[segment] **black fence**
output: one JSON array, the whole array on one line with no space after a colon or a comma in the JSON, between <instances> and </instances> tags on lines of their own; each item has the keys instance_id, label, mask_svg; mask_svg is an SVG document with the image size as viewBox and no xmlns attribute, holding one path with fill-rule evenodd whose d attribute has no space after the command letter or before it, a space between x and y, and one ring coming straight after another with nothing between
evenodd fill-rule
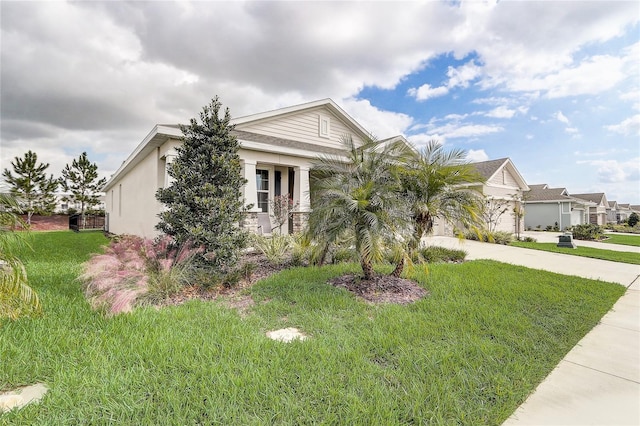
<instances>
[{"instance_id":1,"label":"black fence","mask_svg":"<svg viewBox=\"0 0 640 426\"><path fill-rule=\"evenodd\" d=\"M70 216L69 217L69 229L78 232L82 229L104 229L105 223L105 216L85 215L83 220L81 214L75 214Z\"/></svg>"}]
</instances>

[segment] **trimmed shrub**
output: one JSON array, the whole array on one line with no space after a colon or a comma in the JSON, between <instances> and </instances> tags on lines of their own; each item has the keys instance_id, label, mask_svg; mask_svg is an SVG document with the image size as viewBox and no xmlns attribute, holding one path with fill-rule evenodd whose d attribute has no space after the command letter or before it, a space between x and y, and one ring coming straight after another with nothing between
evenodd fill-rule
<instances>
[{"instance_id":1,"label":"trimmed shrub","mask_svg":"<svg viewBox=\"0 0 640 426\"><path fill-rule=\"evenodd\" d=\"M582 225L575 225L572 229L573 238L579 240L597 240L601 238L603 234L603 228L597 225L593 224L584 224Z\"/></svg>"},{"instance_id":2,"label":"trimmed shrub","mask_svg":"<svg viewBox=\"0 0 640 426\"><path fill-rule=\"evenodd\" d=\"M482 231L480 231L480 235L474 232L469 232L465 234L465 238L471 240L486 242L504 245L508 245L514 238L512 233L501 231L492 232L485 230Z\"/></svg>"},{"instance_id":3,"label":"trimmed shrub","mask_svg":"<svg viewBox=\"0 0 640 426\"><path fill-rule=\"evenodd\" d=\"M435 246L429 246L419 250L419 254L423 262L430 263L457 262L462 262L466 257L467 253L463 250L448 249L443 247Z\"/></svg>"}]
</instances>

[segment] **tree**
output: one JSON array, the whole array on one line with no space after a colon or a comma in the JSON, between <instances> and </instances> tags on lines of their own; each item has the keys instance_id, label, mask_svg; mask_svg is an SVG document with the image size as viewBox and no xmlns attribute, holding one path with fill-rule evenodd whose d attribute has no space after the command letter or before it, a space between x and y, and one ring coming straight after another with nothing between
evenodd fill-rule
<instances>
[{"instance_id":1,"label":"tree","mask_svg":"<svg viewBox=\"0 0 640 426\"><path fill-rule=\"evenodd\" d=\"M630 227L634 227L639 221L640 219L637 213L636 212L632 212L627 221L627 223Z\"/></svg>"},{"instance_id":2,"label":"tree","mask_svg":"<svg viewBox=\"0 0 640 426\"><path fill-rule=\"evenodd\" d=\"M489 232L494 233L500 219L509 209L510 200L506 199L487 198L485 202L484 206L482 210L482 216L487 227Z\"/></svg>"},{"instance_id":3,"label":"tree","mask_svg":"<svg viewBox=\"0 0 640 426\"><path fill-rule=\"evenodd\" d=\"M27 274L21 261L15 254L14 250L28 245L25 239L25 233L13 231L20 222L20 218L11 211L18 208L18 204L12 196L0 193L0 318L16 319L20 316L39 313L42 309L37 295L28 284Z\"/></svg>"},{"instance_id":4,"label":"tree","mask_svg":"<svg viewBox=\"0 0 640 426\"><path fill-rule=\"evenodd\" d=\"M408 148L404 142L387 144L381 144L374 140L368 140L358 148L351 137L344 137L343 142L346 159L338 157L322 157L314 162L311 175L313 199L312 210L309 216L309 231L325 253L330 245L346 237L352 238L366 280L372 279L374 275L373 264L382 259L385 249L397 247L402 244L398 237L407 236L409 220L407 207L400 195L401 191L400 181L397 174L397 159L405 155ZM401 274L404 258L400 256L393 275Z\"/></svg>"},{"instance_id":5,"label":"tree","mask_svg":"<svg viewBox=\"0 0 640 426\"><path fill-rule=\"evenodd\" d=\"M284 194L282 195L276 195L273 200L270 201L270 216L274 218L278 226L279 233L282 234L282 226L292 217L293 211L296 207L293 202L289 194Z\"/></svg>"},{"instance_id":6,"label":"tree","mask_svg":"<svg viewBox=\"0 0 640 426\"><path fill-rule=\"evenodd\" d=\"M99 195L106 182L106 178L98 179L97 164L89 161L85 151L78 158L73 160L70 167L68 163L62 171L62 177L60 181L65 191L71 193L63 198L68 202L80 203L81 207L80 211L83 227L85 223L85 211L100 203Z\"/></svg>"},{"instance_id":7,"label":"tree","mask_svg":"<svg viewBox=\"0 0 640 426\"><path fill-rule=\"evenodd\" d=\"M242 189L246 182L242 175L240 160L238 153L239 143L231 133L233 127L230 123L231 118L228 108L224 110L224 116L220 114L221 104L217 96L200 112L200 123L193 117L188 126L180 126L184 136L184 144L177 148L178 155L168 168L168 175L174 179L170 186L158 190L155 197L165 205L165 210L159 214L160 222L156 227L164 233L173 237L178 245L188 243L205 248L205 256L215 268L229 268L236 260L241 249L246 246L247 234L238 226L246 212L242 195Z\"/></svg>"},{"instance_id":8,"label":"tree","mask_svg":"<svg viewBox=\"0 0 640 426\"><path fill-rule=\"evenodd\" d=\"M58 187L58 180L51 175L47 178L45 172L49 164L38 163L37 154L30 150L24 154L24 158L15 157L15 161L11 162L13 173L5 168L2 175L7 184L11 186L10 193L14 196L17 203L15 212L21 211L26 213L27 217L27 224L31 224L31 218L33 214L41 214L48 215L52 214L55 208L55 192Z\"/></svg>"},{"instance_id":9,"label":"tree","mask_svg":"<svg viewBox=\"0 0 640 426\"><path fill-rule=\"evenodd\" d=\"M412 248L418 247L422 238L432 232L435 219L439 218L451 223L461 224L466 227L472 227L479 224L482 206L482 199L480 193L469 186L481 183L485 180L466 159L466 152L457 149L445 151L442 145L431 139L423 150L415 152L401 172L402 182L405 196L408 200L413 222L413 235Z\"/></svg>"}]
</instances>

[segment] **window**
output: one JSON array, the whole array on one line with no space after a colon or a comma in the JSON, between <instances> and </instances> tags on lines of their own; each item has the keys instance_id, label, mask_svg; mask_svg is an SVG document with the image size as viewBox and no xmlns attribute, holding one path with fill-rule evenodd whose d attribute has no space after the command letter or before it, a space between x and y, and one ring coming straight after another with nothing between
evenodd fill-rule
<instances>
[{"instance_id":1,"label":"window","mask_svg":"<svg viewBox=\"0 0 640 426\"><path fill-rule=\"evenodd\" d=\"M330 121L329 117L321 115L319 115L319 135L320 137L329 138L330 136Z\"/></svg>"},{"instance_id":2,"label":"window","mask_svg":"<svg viewBox=\"0 0 640 426\"><path fill-rule=\"evenodd\" d=\"M269 201L269 174L268 170L264 170L256 169L256 176L257 198L258 208L263 212L268 212Z\"/></svg>"}]
</instances>

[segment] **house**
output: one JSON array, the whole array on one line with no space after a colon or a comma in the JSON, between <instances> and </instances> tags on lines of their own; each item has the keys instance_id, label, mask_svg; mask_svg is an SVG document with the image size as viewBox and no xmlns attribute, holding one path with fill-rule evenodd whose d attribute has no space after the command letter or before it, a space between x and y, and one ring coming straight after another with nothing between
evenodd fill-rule
<instances>
[{"instance_id":1,"label":"house","mask_svg":"<svg viewBox=\"0 0 640 426\"><path fill-rule=\"evenodd\" d=\"M608 201L607 214L607 223L619 223L620 219L618 212L619 209L617 201Z\"/></svg>"},{"instance_id":2,"label":"house","mask_svg":"<svg viewBox=\"0 0 640 426\"><path fill-rule=\"evenodd\" d=\"M588 215L588 223L604 226L607 222L607 208L609 208L609 204L604 193L586 193L584 194L572 194L572 197L577 198L581 200L588 201L595 204L589 207Z\"/></svg>"},{"instance_id":3,"label":"house","mask_svg":"<svg viewBox=\"0 0 640 426\"><path fill-rule=\"evenodd\" d=\"M69 201L65 199L71 195L70 193L59 193L55 194L56 202L55 213L62 214L67 214L70 208L73 211L79 212L82 206L80 202ZM99 203L91 208L94 210L105 210L105 194L99 194Z\"/></svg>"},{"instance_id":4,"label":"house","mask_svg":"<svg viewBox=\"0 0 640 426\"><path fill-rule=\"evenodd\" d=\"M546 184L537 184L535 185L530 185L530 190L524 193L524 206L525 212L524 221L525 229L547 229L547 227L557 227L560 231L572 226L584 224L588 222L588 208L596 204L570 196L566 188L551 188Z\"/></svg>"},{"instance_id":5,"label":"house","mask_svg":"<svg viewBox=\"0 0 640 426\"><path fill-rule=\"evenodd\" d=\"M314 159L322 155L340 155L342 151L341 139L349 134L358 145L370 136L366 130L329 98L304 104L232 119L230 123L236 126L233 132L240 142L239 156L241 160L242 172L247 181L243 193L246 205L252 205L242 226L253 232L271 233L275 225L270 215L270 201L277 195L289 194L295 207L292 219L283 228L283 232L299 231L304 225L310 208L309 189L309 171ZM178 125L165 125L157 124L146 136L112 176L105 185L107 222L105 227L108 232L119 234L132 234L147 237L159 235L155 227L158 222L158 215L163 207L155 198L156 190L171 183L167 168L177 155L176 149L182 142L183 135Z\"/></svg>"},{"instance_id":6,"label":"house","mask_svg":"<svg viewBox=\"0 0 640 426\"><path fill-rule=\"evenodd\" d=\"M617 214L616 219L617 220L612 223L621 223L626 221L629 217L633 211L632 210L630 204L626 203L624 204L618 204L618 210Z\"/></svg>"},{"instance_id":7,"label":"house","mask_svg":"<svg viewBox=\"0 0 640 426\"><path fill-rule=\"evenodd\" d=\"M484 183L471 184L468 187L484 195L486 204L484 218L486 227L490 230L517 233L523 230L522 218L518 218L515 213L516 207L521 207L521 202L524 192L530 189L509 157L481 162L472 163L478 173L485 179ZM434 224L434 235L453 235L453 225L446 223L441 219L437 219Z\"/></svg>"}]
</instances>

